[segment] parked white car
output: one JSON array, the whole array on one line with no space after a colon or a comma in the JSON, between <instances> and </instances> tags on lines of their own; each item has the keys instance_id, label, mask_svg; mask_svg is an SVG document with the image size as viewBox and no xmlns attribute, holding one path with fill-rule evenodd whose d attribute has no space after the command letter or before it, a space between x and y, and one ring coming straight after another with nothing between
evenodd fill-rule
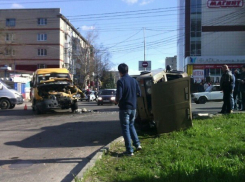
<instances>
[{"instance_id":1,"label":"parked white car","mask_svg":"<svg viewBox=\"0 0 245 182\"><path fill-rule=\"evenodd\" d=\"M192 93L191 96L193 101L197 104L204 104L208 101L221 101L223 98L223 93L224 92L220 91L220 85L213 85L212 87L208 87L205 92Z\"/></svg>"}]
</instances>

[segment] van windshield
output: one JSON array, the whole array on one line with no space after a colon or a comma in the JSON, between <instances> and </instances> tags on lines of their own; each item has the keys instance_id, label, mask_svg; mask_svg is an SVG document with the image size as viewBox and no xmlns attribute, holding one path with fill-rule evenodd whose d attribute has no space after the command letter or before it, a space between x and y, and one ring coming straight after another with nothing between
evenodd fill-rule
<instances>
[{"instance_id":1,"label":"van windshield","mask_svg":"<svg viewBox=\"0 0 245 182\"><path fill-rule=\"evenodd\" d=\"M9 89L14 89L12 87L5 83L1 81L0 81L3 85Z\"/></svg>"},{"instance_id":2,"label":"van windshield","mask_svg":"<svg viewBox=\"0 0 245 182\"><path fill-rule=\"evenodd\" d=\"M42 81L46 81L56 78L64 78L71 79L69 74L67 73L49 73L51 74L47 74L37 75L37 83L40 83L40 81L44 80Z\"/></svg>"}]
</instances>

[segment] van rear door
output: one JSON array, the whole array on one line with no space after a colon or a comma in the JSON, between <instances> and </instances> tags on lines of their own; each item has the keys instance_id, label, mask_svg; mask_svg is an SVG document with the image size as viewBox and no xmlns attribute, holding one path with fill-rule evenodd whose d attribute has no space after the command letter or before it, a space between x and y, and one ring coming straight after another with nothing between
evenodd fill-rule
<instances>
[{"instance_id":1,"label":"van rear door","mask_svg":"<svg viewBox=\"0 0 245 182\"><path fill-rule=\"evenodd\" d=\"M153 84L152 89L152 109L158 133L166 133L187 128L192 126L192 115L191 108L190 85L190 77L184 77L186 78L181 78L170 81Z\"/></svg>"}]
</instances>

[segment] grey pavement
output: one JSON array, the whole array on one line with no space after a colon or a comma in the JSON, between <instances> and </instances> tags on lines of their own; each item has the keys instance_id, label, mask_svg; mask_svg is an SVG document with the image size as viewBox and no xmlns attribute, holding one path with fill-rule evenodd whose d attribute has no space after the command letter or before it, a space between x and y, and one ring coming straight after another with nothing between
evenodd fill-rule
<instances>
[{"instance_id":1,"label":"grey pavement","mask_svg":"<svg viewBox=\"0 0 245 182\"><path fill-rule=\"evenodd\" d=\"M103 112L97 113L75 114L70 113L69 111L53 113L37 116L32 114L29 102L27 111L23 110L24 105L18 106L13 110L0 111L0 146L1 150L0 155L0 181L12 182L55 181L53 182L65 181L72 181L75 175L79 173L95 154L100 149L115 139L121 136L121 132L118 120L118 112Z\"/></svg>"}]
</instances>

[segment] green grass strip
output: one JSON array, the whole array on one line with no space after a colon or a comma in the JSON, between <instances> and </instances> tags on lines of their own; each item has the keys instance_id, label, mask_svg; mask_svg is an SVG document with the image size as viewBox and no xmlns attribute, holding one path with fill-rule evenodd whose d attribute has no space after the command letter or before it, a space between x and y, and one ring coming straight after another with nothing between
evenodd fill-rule
<instances>
[{"instance_id":1,"label":"green grass strip","mask_svg":"<svg viewBox=\"0 0 245 182\"><path fill-rule=\"evenodd\" d=\"M245 176L245 114L230 114L203 120L193 120L193 127L184 131L174 132L157 136L155 134L143 133L139 133L140 138L143 150L135 153L134 157L130 157L119 155L125 150L123 142L113 146L108 154L104 155L102 159L96 163L95 167L88 172L85 177L84 182L95 182L99 181L104 182L220 182L245 182Z\"/></svg>"}]
</instances>

